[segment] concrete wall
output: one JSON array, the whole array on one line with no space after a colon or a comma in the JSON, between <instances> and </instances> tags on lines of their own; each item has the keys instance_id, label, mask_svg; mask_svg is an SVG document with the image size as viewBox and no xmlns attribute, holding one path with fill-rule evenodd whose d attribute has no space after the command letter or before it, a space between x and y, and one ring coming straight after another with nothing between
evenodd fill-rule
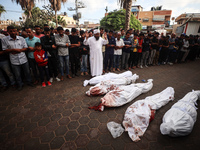
<instances>
[{"instance_id":1,"label":"concrete wall","mask_svg":"<svg viewBox=\"0 0 200 150\"><path fill-rule=\"evenodd\" d=\"M200 33L198 33L199 28L200 26L200 22L188 22L187 30L186 31L186 35L190 35L191 34L196 35L200 35ZM186 26L185 27L186 29ZM184 30L185 32L185 29Z\"/></svg>"}]
</instances>

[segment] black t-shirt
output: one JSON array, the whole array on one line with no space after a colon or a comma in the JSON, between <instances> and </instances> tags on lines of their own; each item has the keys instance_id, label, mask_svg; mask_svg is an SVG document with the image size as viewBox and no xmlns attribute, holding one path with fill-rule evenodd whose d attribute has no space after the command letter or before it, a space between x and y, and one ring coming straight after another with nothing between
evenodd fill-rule
<instances>
[{"instance_id":1,"label":"black t-shirt","mask_svg":"<svg viewBox=\"0 0 200 150\"><path fill-rule=\"evenodd\" d=\"M78 44L79 41L80 43L80 39L76 34L75 36L69 35L69 39L72 45L73 44ZM75 54L79 53L79 47L75 47L73 48L69 48L69 53L73 54L71 53L77 53Z\"/></svg>"},{"instance_id":2,"label":"black t-shirt","mask_svg":"<svg viewBox=\"0 0 200 150\"><path fill-rule=\"evenodd\" d=\"M83 44L84 39L82 38L80 38L80 42L81 46L79 48L80 54L83 55L87 55L89 51L89 46ZM87 50L82 50L85 48Z\"/></svg>"},{"instance_id":3,"label":"black t-shirt","mask_svg":"<svg viewBox=\"0 0 200 150\"><path fill-rule=\"evenodd\" d=\"M150 50L150 41L151 43L150 39L146 38L143 40L143 42L142 46L143 46L142 48L142 52L145 52Z\"/></svg>"},{"instance_id":4,"label":"black t-shirt","mask_svg":"<svg viewBox=\"0 0 200 150\"><path fill-rule=\"evenodd\" d=\"M158 39L155 37L153 37L152 41L152 46L151 44L152 49L156 49L157 50L158 49L158 45L155 45L153 43L157 43L158 44Z\"/></svg>"}]
</instances>

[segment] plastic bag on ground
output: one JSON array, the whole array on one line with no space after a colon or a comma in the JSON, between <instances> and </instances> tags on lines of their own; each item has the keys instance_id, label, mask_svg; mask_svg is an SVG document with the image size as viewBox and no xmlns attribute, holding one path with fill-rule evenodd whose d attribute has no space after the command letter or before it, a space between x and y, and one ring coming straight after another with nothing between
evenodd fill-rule
<instances>
[{"instance_id":1,"label":"plastic bag on ground","mask_svg":"<svg viewBox=\"0 0 200 150\"><path fill-rule=\"evenodd\" d=\"M200 91L192 91L187 94L180 100L171 107L164 115L162 121L163 119L163 123L160 126L160 130L163 135L168 135L173 137L184 136L185 136L191 133L195 122L196 122L197 114L196 108L195 105L197 100L200 99Z\"/></svg>"},{"instance_id":2,"label":"plastic bag on ground","mask_svg":"<svg viewBox=\"0 0 200 150\"><path fill-rule=\"evenodd\" d=\"M136 83L134 82L140 77L136 74L132 75L134 76L128 77L123 77L115 79L105 80L107 81L102 81L96 85L92 87L90 87L90 88L86 93L86 95L90 96L93 95L91 96L103 95L115 89L119 86L126 85L128 85L132 83Z\"/></svg>"},{"instance_id":3,"label":"plastic bag on ground","mask_svg":"<svg viewBox=\"0 0 200 150\"><path fill-rule=\"evenodd\" d=\"M98 106L90 107L88 108L98 110L100 111L104 110L104 106L111 107L118 107L128 103L134 99L138 96L143 93L145 93L151 90L153 86L153 79L149 79L147 83L141 83L133 84L125 86L120 86L113 90L109 92L102 98L101 99L101 104Z\"/></svg>"},{"instance_id":4,"label":"plastic bag on ground","mask_svg":"<svg viewBox=\"0 0 200 150\"><path fill-rule=\"evenodd\" d=\"M144 134L149 125L149 122L154 119L155 111L156 110L167 104L170 101L174 99L174 89L171 87L169 87L164 90L163 91L152 96L149 96L142 100L139 100L134 103L130 106L128 107L125 113L123 123L122 123L125 128L125 131L128 131L129 136L132 140L133 141L139 141L141 136Z\"/></svg>"},{"instance_id":5,"label":"plastic bag on ground","mask_svg":"<svg viewBox=\"0 0 200 150\"><path fill-rule=\"evenodd\" d=\"M121 125L121 124L116 123L112 121L110 122L108 122L107 125L108 130L110 131L112 136L114 137L112 138L116 138L120 136L121 136L121 135L124 131L124 129Z\"/></svg>"},{"instance_id":6,"label":"plastic bag on ground","mask_svg":"<svg viewBox=\"0 0 200 150\"><path fill-rule=\"evenodd\" d=\"M132 76L132 72L131 71L127 71L119 74L113 73L107 73L103 75L94 77L89 80L85 80L83 84L83 86L87 86L88 84L93 85L95 85L101 82L102 81L108 80L115 79L123 77L130 77Z\"/></svg>"}]
</instances>

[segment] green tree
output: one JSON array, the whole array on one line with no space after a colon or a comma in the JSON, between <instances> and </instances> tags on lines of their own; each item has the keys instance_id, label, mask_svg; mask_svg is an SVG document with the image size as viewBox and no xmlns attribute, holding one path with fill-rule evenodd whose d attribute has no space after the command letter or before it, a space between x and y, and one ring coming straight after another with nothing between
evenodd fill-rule
<instances>
[{"instance_id":1,"label":"green tree","mask_svg":"<svg viewBox=\"0 0 200 150\"><path fill-rule=\"evenodd\" d=\"M34 6L35 6L35 2L34 4L35 0L12 0L12 1L17 3L18 5L19 3L22 9L23 10L27 10L28 13L27 16L29 18L33 17L32 16L31 12Z\"/></svg>"},{"instance_id":2,"label":"green tree","mask_svg":"<svg viewBox=\"0 0 200 150\"><path fill-rule=\"evenodd\" d=\"M44 24L48 24L51 19L55 17L54 16L53 10L50 6L50 5L46 6L43 6L44 9L42 10L38 7L34 7L31 12L32 16L33 17L29 18L27 17L25 22L23 23L22 24L23 27L32 27L32 28L36 25L43 26ZM27 10L24 12L26 16L27 14L28 16L28 12Z\"/></svg>"},{"instance_id":3,"label":"green tree","mask_svg":"<svg viewBox=\"0 0 200 150\"><path fill-rule=\"evenodd\" d=\"M6 11L3 5L0 4L0 18L1 18L1 14L5 12L6 12ZM0 20L1 20L2 19L0 19Z\"/></svg>"},{"instance_id":4,"label":"green tree","mask_svg":"<svg viewBox=\"0 0 200 150\"><path fill-rule=\"evenodd\" d=\"M61 8L61 3L65 4L64 3L68 1L66 0L49 0L49 1L51 5L51 6L55 12L56 28L58 25L57 14L57 10L58 12Z\"/></svg>"},{"instance_id":5,"label":"green tree","mask_svg":"<svg viewBox=\"0 0 200 150\"><path fill-rule=\"evenodd\" d=\"M64 17L60 16L57 17L58 24L64 27L68 26L67 25L66 20L65 22ZM53 19L54 22L56 22L56 19Z\"/></svg>"},{"instance_id":6,"label":"green tree","mask_svg":"<svg viewBox=\"0 0 200 150\"><path fill-rule=\"evenodd\" d=\"M122 9L122 10L115 11L108 13L108 15L101 20L100 23L101 27L102 27L109 29L114 30L116 31L121 29L119 28L123 28L124 30L126 22L125 21L126 10ZM133 14L131 14L130 21L130 27L135 29L136 30L140 30L141 28L141 23L137 20Z\"/></svg>"},{"instance_id":7,"label":"green tree","mask_svg":"<svg viewBox=\"0 0 200 150\"><path fill-rule=\"evenodd\" d=\"M118 0L120 4L120 6L124 8L125 10L126 8L126 18L125 27L125 31L127 31L130 26L130 21L132 12L131 14L131 12L132 2L136 2L138 0Z\"/></svg>"}]
</instances>

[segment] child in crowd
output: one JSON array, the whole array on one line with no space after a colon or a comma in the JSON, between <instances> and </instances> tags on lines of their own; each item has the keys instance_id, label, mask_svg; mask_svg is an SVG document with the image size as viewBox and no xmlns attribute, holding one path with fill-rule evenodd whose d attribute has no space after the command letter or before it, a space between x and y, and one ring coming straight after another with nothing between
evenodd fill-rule
<instances>
[{"instance_id":1,"label":"child in crowd","mask_svg":"<svg viewBox=\"0 0 200 150\"><path fill-rule=\"evenodd\" d=\"M42 83L42 87L46 87L46 85L44 81L44 77L46 73L46 75L47 85L50 86L51 84L49 80L50 80L48 67L47 63L48 65L48 60L47 53L43 50L42 49L42 44L38 42L35 43L35 48L34 57L38 65L38 69L40 74L40 78Z\"/></svg>"}]
</instances>

